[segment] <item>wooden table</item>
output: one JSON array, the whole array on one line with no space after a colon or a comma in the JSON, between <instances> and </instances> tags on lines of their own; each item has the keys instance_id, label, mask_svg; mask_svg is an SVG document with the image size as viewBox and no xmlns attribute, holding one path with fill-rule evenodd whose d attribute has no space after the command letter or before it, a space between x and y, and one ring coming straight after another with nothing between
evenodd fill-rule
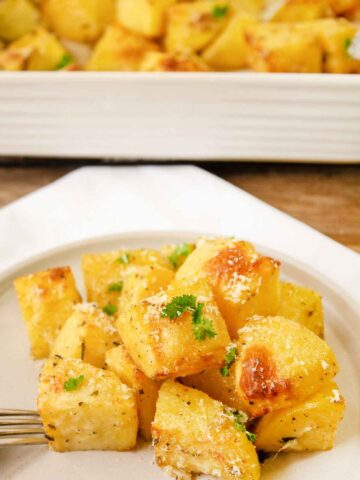
<instances>
[{"instance_id":1,"label":"wooden table","mask_svg":"<svg viewBox=\"0 0 360 480\"><path fill-rule=\"evenodd\" d=\"M254 195L262 200L306 223L339 242L355 250L360 252L360 166L289 165L277 164L207 164L202 166L206 169ZM34 166L30 167L21 165L16 167L0 166L0 207L5 205L28 193L46 185L76 168L77 164L59 166L58 162L52 166Z\"/></svg>"}]
</instances>

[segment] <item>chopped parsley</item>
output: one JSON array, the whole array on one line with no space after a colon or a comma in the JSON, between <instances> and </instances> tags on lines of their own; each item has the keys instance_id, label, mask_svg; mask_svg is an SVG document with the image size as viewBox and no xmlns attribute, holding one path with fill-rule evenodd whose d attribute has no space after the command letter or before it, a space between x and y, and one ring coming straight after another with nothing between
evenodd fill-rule
<instances>
[{"instance_id":1,"label":"chopped parsley","mask_svg":"<svg viewBox=\"0 0 360 480\"><path fill-rule=\"evenodd\" d=\"M109 303L102 309L104 313L110 316L112 316L116 314L117 312L117 307L113 304Z\"/></svg>"},{"instance_id":2,"label":"chopped parsley","mask_svg":"<svg viewBox=\"0 0 360 480\"><path fill-rule=\"evenodd\" d=\"M161 316L164 317L168 317L173 320L181 316L186 311L191 313L192 317L192 330L195 338L199 341L203 341L207 338L214 338L217 334L212 320L205 318L203 313L204 303L197 303L196 297L192 295L183 295L172 298L174 299L163 308Z\"/></svg>"},{"instance_id":3,"label":"chopped parsley","mask_svg":"<svg viewBox=\"0 0 360 480\"><path fill-rule=\"evenodd\" d=\"M344 43L344 48L346 52L347 54L348 52L348 50L352 43L352 39L350 38L345 38Z\"/></svg>"},{"instance_id":4,"label":"chopped parsley","mask_svg":"<svg viewBox=\"0 0 360 480\"><path fill-rule=\"evenodd\" d=\"M227 350L227 352L225 356L225 366L222 368L220 370L221 375L225 377L229 376L230 372L230 368L231 366L235 361L237 357L237 349L235 345L231 344L230 344Z\"/></svg>"},{"instance_id":5,"label":"chopped parsley","mask_svg":"<svg viewBox=\"0 0 360 480\"><path fill-rule=\"evenodd\" d=\"M65 391L72 391L76 390L79 386L84 380L85 376L81 375L77 378L71 377L66 381L65 381L63 386Z\"/></svg>"},{"instance_id":6,"label":"chopped parsley","mask_svg":"<svg viewBox=\"0 0 360 480\"><path fill-rule=\"evenodd\" d=\"M215 18L222 18L226 16L228 12L229 8L228 5L215 5L213 9L212 14Z\"/></svg>"},{"instance_id":7,"label":"chopped parsley","mask_svg":"<svg viewBox=\"0 0 360 480\"><path fill-rule=\"evenodd\" d=\"M121 292L123 288L123 282L121 281L117 282L115 282L110 284L108 287L108 292Z\"/></svg>"},{"instance_id":8,"label":"chopped parsley","mask_svg":"<svg viewBox=\"0 0 360 480\"><path fill-rule=\"evenodd\" d=\"M129 253L125 253L115 260L119 263L124 264L129 264L131 259L131 257Z\"/></svg>"},{"instance_id":9,"label":"chopped parsley","mask_svg":"<svg viewBox=\"0 0 360 480\"><path fill-rule=\"evenodd\" d=\"M71 55L67 53L65 54L64 54L58 64L56 65L55 70L60 70L65 68L71 64L72 62L73 64L73 59Z\"/></svg>"},{"instance_id":10,"label":"chopped parsley","mask_svg":"<svg viewBox=\"0 0 360 480\"><path fill-rule=\"evenodd\" d=\"M238 430L244 432L246 435L247 439L253 443L256 441L256 435L253 433L247 430L246 425L247 420L248 422L248 416L243 412L242 411L226 409L225 412L228 415L233 417L234 421L234 427Z\"/></svg>"},{"instance_id":11,"label":"chopped parsley","mask_svg":"<svg viewBox=\"0 0 360 480\"><path fill-rule=\"evenodd\" d=\"M184 259L191 253L194 249L193 245L186 243L185 243L176 247L175 249L169 257L169 260L175 269L179 267Z\"/></svg>"}]
</instances>

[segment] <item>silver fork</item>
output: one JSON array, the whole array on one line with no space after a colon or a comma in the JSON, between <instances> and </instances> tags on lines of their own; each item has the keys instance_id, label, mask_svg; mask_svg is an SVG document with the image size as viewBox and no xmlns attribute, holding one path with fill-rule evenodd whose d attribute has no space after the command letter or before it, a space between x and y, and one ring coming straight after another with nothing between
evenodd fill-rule
<instances>
[{"instance_id":1,"label":"silver fork","mask_svg":"<svg viewBox=\"0 0 360 480\"><path fill-rule=\"evenodd\" d=\"M14 410L0 409L0 447L7 446L32 445L46 444L47 441L41 419L38 413L34 411L24 410Z\"/></svg>"}]
</instances>

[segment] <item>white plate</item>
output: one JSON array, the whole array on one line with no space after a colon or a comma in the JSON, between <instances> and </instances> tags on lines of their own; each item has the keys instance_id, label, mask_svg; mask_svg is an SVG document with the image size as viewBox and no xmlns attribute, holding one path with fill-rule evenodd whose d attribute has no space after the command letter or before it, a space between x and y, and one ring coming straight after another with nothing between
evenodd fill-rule
<instances>
[{"instance_id":1,"label":"white plate","mask_svg":"<svg viewBox=\"0 0 360 480\"><path fill-rule=\"evenodd\" d=\"M0 153L4 155L104 158L132 161L137 159L154 160L267 160L354 163L360 161L360 75L225 73L159 73L31 72L16 73L4 72L0 74Z\"/></svg>"},{"instance_id":2,"label":"white plate","mask_svg":"<svg viewBox=\"0 0 360 480\"><path fill-rule=\"evenodd\" d=\"M337 379L347 402L346 416L340 427L335 448L329 452L281 455L274 461L265 463L263 480L313 480L322 478L328 480L354 480L359 478L360 388L358 337L360 317L345 294L340 294L338 289L329 286L326 280L294 263L277 252L260 247L261 251L276 257L282 261L283 278L309 286L321 292L324 298L327 340L334 349L341 366L341 372ZM118 248L124 246L129 248L158 247L162 244L193 240L199 234L181 233L156 233L152 232L105 237L84 241L57 249L30 260L7 272L0 279L0 407L35 409L38 372L41 364L30 359L28 342L11 281L17 276L55 266L71 265L81 286L80 255L85 252L99 252ZM106 452L82 452L59 454L48 451L45 446L0 449L0 480L16 479L33 480L48 478L55 480L73 479L80 480L89 480L102 478L118 480L157 480L168 478L154 465L151 447L142 447L137 451L124 453Z\"/></svg>"}]
</instances>

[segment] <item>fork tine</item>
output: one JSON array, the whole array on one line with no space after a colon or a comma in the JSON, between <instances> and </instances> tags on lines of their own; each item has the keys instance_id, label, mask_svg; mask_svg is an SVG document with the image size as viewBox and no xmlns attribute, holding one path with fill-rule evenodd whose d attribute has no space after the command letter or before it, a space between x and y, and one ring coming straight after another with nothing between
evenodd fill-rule
<instances>
[{"instance_id":1,"label":"fork tine","mask_svg":"<svg viewBox=\"0 0 360 480\"><path fill-rule=\"evenodd\" d=\"M6 409L5 409L0 409L0 417L3 416L34 416L39 417L39 416L38 412L29 410Z\"/></svg>"},{"instance_id":2,"label":"fork tine","mask_svg":"<svg viewBox=\"0 0 360 480\"><path fill-rule=\"evenodd\" d=\"M0 437L9 436L21 435L38 434L44 434L44 429L42 428L26 428L16 429L12 428L14 429L8 429L4 430L0 429Z\"/></svg>"},{"instance_id":3,"label":"fork tine","mask_svg":"<svg viewBox=\"0 0 360 480\"><path fill-rule=\"evenodd\" d=\"M14 419L12 418L8 418L5 420L0 420L0 427L6 426L10 426L15 425L15 426L28 425L42 425L42 422L40 418L32 418L34 419L28 418L23 418L25 419L18 418Z\"/></svg>"},{"instance_id":4,"label":"fork tine","mask_svg":"<svg viewBox=\"0 0 360 480\"><path fill-rule=\"evenodd\" d=\"M10 439L6 438L0 438L0 447L15 446L19 446L38 445L47 444L48 442L46 438L44 437L30 437L28 438L22 438L18 439L14 438Z\"/></svg>"}]
</instances>

